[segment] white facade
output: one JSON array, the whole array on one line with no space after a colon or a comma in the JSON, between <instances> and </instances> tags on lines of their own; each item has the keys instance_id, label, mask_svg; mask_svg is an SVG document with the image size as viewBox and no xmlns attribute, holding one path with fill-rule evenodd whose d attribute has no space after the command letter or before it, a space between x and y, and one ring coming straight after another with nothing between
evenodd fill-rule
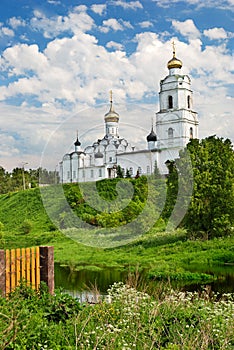
<instances>
[{"instance_id":1,"label":"white facade","mask_svg":"<svg viewBox=\"0 0 234 350\"><path fill-rule=\"evenodd\" d=\"M138 151L125 139L119 136L119 114L114 111L111 92L110 105L110 111L104 115L106 135L100 140L98 140L83 150L77 136L74 152L64 155L62 162L60 164L60 178L62 183L71 182L83 182L100 180L106 178L112 178L116 177L117 166L120 166L126 175L127 169L132 177L143 174L148 175L153 173L156 163L161 173L166 174L168 171L165 163L169 160L173 160L179 156L179 151L185 147L191 138L198 138L198 123L197 114L193 109L193 94L191 88L191 82L189 76L181 73L182 62L175 57L175 52L174 50L173 57L168 63L169 74L160 83L160 90L159 94L160 110L156 114L156 134L152 128L150 134L146 138L147 141L146 148Z\"/></svg>"}]
</instances>

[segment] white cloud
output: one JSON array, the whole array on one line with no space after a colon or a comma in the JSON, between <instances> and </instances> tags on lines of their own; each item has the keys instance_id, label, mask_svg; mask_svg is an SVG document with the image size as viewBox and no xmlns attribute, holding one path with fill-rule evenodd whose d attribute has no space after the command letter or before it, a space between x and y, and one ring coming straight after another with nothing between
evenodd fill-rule
<instances>
[{"instance_id":1,"label":"white cloud","mask_svg":"<svg viewBox=\"0 0 234 350\"><path fill-rule=\"evenodd\" d=\"M140 1L126 1L120 0L116 0L111 3L116 6L120 6L124 8L125 9L130 9L135 10L139 8L140 9L144 8L143 7Z\"/></svg>"},{"instance_id":2,"label":"white cloud","mask_svg":"<svg viewBox=\"0 0 234 350\"><path fill-rule=\"evenodd\" d=\"M228 38L228 33L222 28L218 28L216 27L211 29L205 30L204 30L203 34L209 38L209 39L213 40L226 39Z\"/></svg>"},{"instance_id":3,"label":"white cloud","mask_svg":"<svg viewBox=\"0 0 234 350\"><path fill-rule=\"evenodd\" d=\"M14 31L11 29L7 27L1 27L0 30L0 36L6 36L13 37L14 35Z\"/></svg>"},{"instance_id":4,"label":"white cloud","mask_svg":"<svg viewBox=\"0 0 234 350\"><path fill-rule=\"evenodd\" d=\"M180 34L189 39L196 39L200 37L200 32L196 27L192 19L188 19L183 22L172 20L172 25Z\"/></svg>"},{"instance_id":5,"label":"white cloud","mask_svg":"<svg viewBox=\"0 0 234 350\"><path fill-rule=\"evenodd\" d=\"M83 5L74 8L69 12L67 16L55 16L51 18L47 18L42 12L38 11L34 11L34 16L31 20L31 26L34 30L38 30L43 32L46 38L55 38L59 34L65 32L75 33L84 32L91 30L95 24L93 18L86 13L87 7Z\"/></svg>"},{"instance_id":6,"label":"white cloud","mask_svg":"<svg viewBox=\"0 0 234 350\"><path fill-rule=\"evenodd\" d=\"M114 18L109 18L111 19L105 20L103 22L103 26L99 28L102 32L106 33L111 29L115 31L119 31L117 30L123 31L124 29L123 25Z\"/></svg>"},{"instance_id":7,"label":"white cloud","mask_svg":"<svg viewBox=\"0 0 234 350\"><path fill-rule=\"evenodd\" d=\"M60 1L52 0L47 0L49 4L55 5L59 5L62 3Z\"/></svg>"},{"instance_id":8,"label":"white cloud","mask_svg":"<svg viewBox=\"0 0 234 350\"><path fill-rule=\"evenodd\" d=\"M195 25L192 19L187 19L186 21L182 22L174 20L172 20L172 26L182 35L188 38L189 39L195 39L199 38L201 34L200 32Z\"/></svg>"},{"instance_id":9,"label":"white cloud","mask_svg":"<svg viewBox=\"0 0 234 350\"><path fill-rule=\"evenodd\" d=\"M142 21L144 22L140 22L139 24L141 28L148 28L153 26L153 23L149 21Z\"/></svg>"},{"instance_id":10,"label":"white cloud","mask_svg":"<svg viewBox=\"0 0 234 350\"><path fill-rule=\"evenodd\" d=\"M93 4L91 7L91 9L93 12L98 14L101 15L105 12L106 8L106 4Z\"/></svg>"},{"instance_id":11,"label":"white cloud","mask_svg":"<svg viewBox=\"0 0 234 350\"><path fill-rule=\"evenodd\" d=\"M186 5L194 5L196 9L197 8L213 8L225 10L229 10L233 11L234 9L234 1L232 0L205 0L207 1L199 0L153 0L157 5L158 6L167 8L172 6L172 4L183 3Z\"/></svg>"},{"instance_id":12,"label":"white cloud","mask_svg":"<svg viewBox=\"0 0 234 350\"><path fill-rule=\"evenodd\" d=\"M17 29L18 27L23 26L23 27L27 25L26 24L25 20L24 20L21 18L20 18L13 17L9 19L9 24L13 29Z\"/></svg>"},{"instance_id":13,"label":"white cloud","mask_svg":"<svg viewBox=\"0 0 234 350\"><path fill-rule=\"evenodd\" d=\"M111 41L107 43L106 46L108 48L112 48L118 50L123 50L123 45L119 43L112 41Z\"/></svg>"}]
</instances>

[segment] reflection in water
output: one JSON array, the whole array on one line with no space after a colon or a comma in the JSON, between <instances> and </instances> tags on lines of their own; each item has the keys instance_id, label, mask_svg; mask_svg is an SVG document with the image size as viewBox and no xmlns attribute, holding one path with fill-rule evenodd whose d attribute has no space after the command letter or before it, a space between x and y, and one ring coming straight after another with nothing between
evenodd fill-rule
<instances>
[{"instance_id":1,"label":"reflection in water","mask_svg":"<svg viewBox=\"0 0 234 350\"><path fill-rule=\"evenodd\" d=\"M113 268L106 268L96 271L84 270L76 271L72 271L67 267L62 267L55 263L55 287L57 288L62 287L64 291L65 291L82 301L96 302L105 295L109 287L115 282L121 281L126 282L128 276L128 272L124 272ZM217 279L208 284L212 291L222 293L234 293L234 266L221 266L213 267L196 265L187 267L188 270L192 272L201 272L217 276ZM172 283L172 287L174 287L189 291L201 290L204 286L200 284L195 284L185 285L177 282L176 284ZM142 272L140 277L146 284L146 272Z\"/></svg>"}]
</instances>

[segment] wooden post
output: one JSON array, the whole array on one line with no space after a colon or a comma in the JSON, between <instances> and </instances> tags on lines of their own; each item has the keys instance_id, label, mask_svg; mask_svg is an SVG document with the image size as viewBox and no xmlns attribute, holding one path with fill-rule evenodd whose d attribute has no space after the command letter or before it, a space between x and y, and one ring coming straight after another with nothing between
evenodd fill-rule
<instances>
[{"instance_id":1,"label":"wooden post","mask_svg":"<svg viewBox=\"0 0 234 350\"><path fill-rule=\"evenodd\" d=\"M54 247L52 246L41 246L40 249L40 269L41 267L40 274L40 280L45 282L47 284L50 295L54 293Z\"/></svg>"},{"instance_id":2,"label":"wooden post","mask_svg":"<svg viewBox=\"0 0 234 350\"><path fill-rule=\"evenodd\" d=\"M6 290L6 267L5 256L5 252L4 250L0 250L0 292L2 296L5 296Z\"/></svg>"}]
</instances>

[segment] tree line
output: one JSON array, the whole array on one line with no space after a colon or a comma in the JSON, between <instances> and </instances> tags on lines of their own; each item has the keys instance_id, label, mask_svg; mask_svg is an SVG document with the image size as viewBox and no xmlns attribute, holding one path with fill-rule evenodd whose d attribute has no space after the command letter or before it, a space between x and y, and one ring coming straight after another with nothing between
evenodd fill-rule
<instances>
[{"instance_id":1,"label":"tree line","mask_svg":"<svg viewBox=\"0 0 234 350\"><path fill-rule=\"evenodd\" d=\"M141 223L143 228L149 218L157 212L161 212L160 223L167 223L180 196L181 206L186 208L186 213L180 225L187 230L190 235L196 238L210 238L226 236L234 233L234 154L231 140L212 136L202 140L194 139L189 142L185 150L181 151L178 159L167 162L169 173L167 177L160 177L156 164L150 189L148 185L147 176L138 176L128 179L134 187L134 195L129 203L125 197L126 188L121 188L123 205L126 201L126 206L122 206L121 201L114 203L117 196L116 187L123 175L119 167L117 179L106 179L95 183L100 197L110 202L110 206L115 203L116 207L109 211L96 210L87 204L77 184L63 184L64 192L72 209L85 221L95 226L113 227L126 224L134 220L145 207L148 191L153 191L152 202L147 208L146 219ZM39 168L35 170L25 170L21 168L15 168L10 174L0 167L0 193L5 193L31 187L36 187L40 184L56 184L59 180L57 172ZM94 205L97 199L90 183L85 186L91 186L91 196ZM66 222L66 212L61 214L61 228ZM163 192L166 186L166 202L163 201ZM192 195L186 189L192 186Z\"/></svg>"},{"instance_id":2,"label":"tree line","mask_svg":"<svg viewBox=\"0 0 234 350\"><path fill-rule=\"evenodd\" d=\"M23 168L18 167L14 168L11 172L6 171L1 165L0 167L0 194L4 194L10 192L18 191L30 188L34 188L39 186L39 184L53 184L59 181L58 171L51 171L44 169L40 167L36 169L31 169L27 170Z\"/></svg>"}]
</instances>

